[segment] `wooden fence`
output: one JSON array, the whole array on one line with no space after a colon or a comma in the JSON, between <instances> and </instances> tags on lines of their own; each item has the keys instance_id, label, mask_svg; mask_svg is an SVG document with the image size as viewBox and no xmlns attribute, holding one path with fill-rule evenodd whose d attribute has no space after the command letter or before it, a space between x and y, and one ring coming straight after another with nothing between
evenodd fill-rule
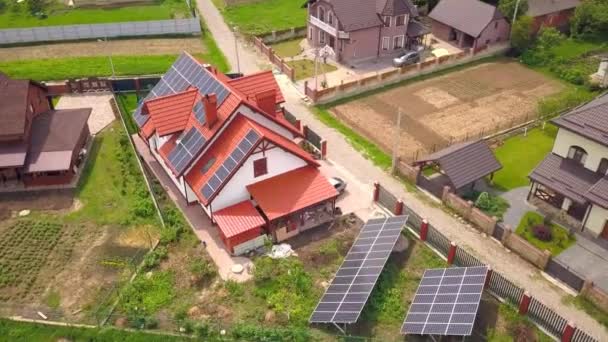
<instances>
[{"instance_id":1,"label":"wooden fence","mask_svg":"<svg viewBox=\"0 0 608 342\"><path fill-rule=\"evenodd\" d=\"M491 294L501 300L511 302L517 305L519 313L527 316L535 323L556 338L562 341L585 342L595 342L599 341L579 328L573 323L568 321L552 309L548 307L516 285L505 276L496 271L490 271L487 288ZM408 227L420 240L429 245L441 256L447 259L449 265L453 264L466 267L483 265L484 263L452 242L430 223L407 206L398 206L400 200L377 182L374 182L373 200L393 214L409 214ZM397 209L402 209L401 213L395 211Z\"/></svg>"},{"instance_id":2,"label":"wooden fence","mask_svg":"<svg viewBox=\"0 0 608 342\"><path fill-rule=\"evenodd\" d=\"M272 63L279 68L281 72L287 75L294 83L296 79L295 70L286 63L280 56L276 54L270 46L266 45L262 39L258 37L254 37L253 41L255 46L259 52L266 56L270 61Z\"/></svg>"}]
</instances>

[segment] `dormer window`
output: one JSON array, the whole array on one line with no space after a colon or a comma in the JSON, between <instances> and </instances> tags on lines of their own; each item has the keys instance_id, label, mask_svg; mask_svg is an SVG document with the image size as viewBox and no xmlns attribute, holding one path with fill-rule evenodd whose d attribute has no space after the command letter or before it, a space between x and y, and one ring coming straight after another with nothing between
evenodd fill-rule
<instances>
[{"instance_id":1,"label":"dormer window","mask_svg":"<svg viewBox=\"0 0 608 342\"><path fill-rule=\"evenodd\" d=\"M584 149L579 146L571 146L568 152L568 154L567 158L572 160L582 165L584 165L586 160L587 154L587 153Z\"/></svg>"},{"instance_id":2,"label":"dormer window","mask_svg":"<svg viewBox=\"0 0 608 342\"><path fill-rule=\"evenodd\" d=\"M318 10L318 19L322 21L326 20L325 19L325 11L323 7L319 7Z\"/></svg>"},{"instance_id":3,"label":"dormer window","mask_svg":"<svg viewBox=\"0 0 608 342\"><path fill-rule=\"evenodd\" d=\"M602 158L599 164L597 171L597 173L603 176L605 176L608 172L608 159L604 158Z\"/></svg>"},{"instance_id":4,"label":"dormer window","mask_svg":"<svg viewBox=\"0 0 608 342\"><path fill-rule=\"evenodd\" d=\"M385 16L383 17L384 27L390 27L391 25L391 17L389 16Z\"/></svg>"},{"instance_id":5,"label":"dormer window","mask_svg":"<svg viewBox=\"0 0 608 342\"><path fill-rule=\"evenodd\" d=\"M404 26L405 24L405 15L400 15L396 17L396 26Z\"/></svg>"}]
</instances>

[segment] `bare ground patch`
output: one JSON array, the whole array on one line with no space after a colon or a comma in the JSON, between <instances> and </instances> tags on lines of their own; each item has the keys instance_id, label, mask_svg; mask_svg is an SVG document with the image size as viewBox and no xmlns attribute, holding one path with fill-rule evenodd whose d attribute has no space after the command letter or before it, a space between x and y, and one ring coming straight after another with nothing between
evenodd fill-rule
<instances>
[{"instance_id":1,"label":"bare ground patch","mask_svg":"<svg viewBox=\"0 0 608 342\"><path fill-rule=\"evenodd\" d=\"M563 86L539 73L526 68L515 62L495 62L487 63L449 74L395 88L334 107L331 112L377 144L386 151L390 151L394 141L398 109L402 109L401 131L399 151L402 159L411 160L456 142L475 139L496 131L508 128L534 118L538 101L543 97L554 94L562 90Z\"/></svg>"},{"instance_id":2,"label":"bare ground patch","mask_svg":"<svg viewBox=\"0 0 608 342\"><path fill-rule=\"evenodd\" d=\"M173 38L169 39L143 39L111 40L107 42L92 41L88 42L60 43L31 46L0 48L0 60L6 61L24 59L22 60L52 58L79 57L107 56L110 51L114 55L163 55L178 54L183 51L187 51L191 53L205 53L206 50L200 38Z\"/></svg>"}]
</instances>

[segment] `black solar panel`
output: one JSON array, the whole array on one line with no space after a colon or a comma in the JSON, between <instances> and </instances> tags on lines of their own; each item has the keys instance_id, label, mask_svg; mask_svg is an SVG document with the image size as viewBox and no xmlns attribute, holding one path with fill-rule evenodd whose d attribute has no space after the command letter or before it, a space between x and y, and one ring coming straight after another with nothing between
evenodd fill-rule
<instances>
[{"instance_id":1,"label":"black solar panel","mask_svg":"<svg viewBox=\"0 0 608 342\"><path fill-rule=\"evenodd\" d=\"M485 265L475 267L459 267L440 269L430 269L425 271L401 329L401 334L432 335L451 335L466 336L471 335L482 294L488 269Z\"/></svg>"},{"instance_id":2,"label":"black solar panel","mask_svg":"<svg viewBox=\"0 0 608 342\"><path fill-rule=\"evenodd\" d=\"M250 150L253 147L260 137L256 131L250 130L246 135L239 143L233 152L229 155L221 166L215 171L214 175L210 177L206 184L202 187L200 191L203 196L208 199L219 189L221 185L228 176L241 161Z\"/></svg>"},{"instance_id":3,"label":"black solar panel","mask_svg":"<svg viewBox=\"0 0 608 342\"><path fill-rule=\"evenodd\" d=\"M177 173L181 174L198 153L200 152L206 141L205 137L201 133L196 127L192 127L190 130L177 139L177 144L169 154L168 157L169 162Z\"/></svg>"},{"instance_id":4,"label":"black solar panel","mask_svg":"<svg viewBox=\"0 0 608 342\"><path fill-rule=\"evenodd\" d=\"M204 125L206 121L204 107L203 103L201 101L197 101L193 109L196 118L198 122L202 125Z\"/></svg>"},{"instance_id":5,"label":"black solar panel","mask_svg":"<svg viewBox=\"0 0 608 342\"><path fill-rule=\"evenodd\" d=\"M166 73L162 76L161 80L157 83L146 98L147 101L161 96L178 93L185 90L191 85L196 87L202 96L207 94L216 93L218 108L229 94L229 90L212 76L212 74L186 54L182 54ZM149 120L149 115L141 115L141 108L143 104L140 104L134 114L134 119L140 128Z\"/></svg>"},{"instance_id":6,"label":"black solar panel","mask_svg":"<svg viewBox=\"0 0 608 342\"><path fill-rule=\"evenodd\" d=\"M344 261L310 318L309 323L355 323L359 316L371 292L407 221L407 215L388 218L374 219L368 221L361 230L359 235L346 256ZM381 243L379 239L381 235L384 237Z\"/></svg>"}]
</instances>

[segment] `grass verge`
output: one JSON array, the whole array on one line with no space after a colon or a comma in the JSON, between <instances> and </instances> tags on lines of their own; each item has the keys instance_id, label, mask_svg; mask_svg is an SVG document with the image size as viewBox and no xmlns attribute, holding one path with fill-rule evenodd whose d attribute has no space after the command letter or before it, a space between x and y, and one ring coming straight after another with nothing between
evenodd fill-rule
<instances>
[{"instance_id":1,"label":"grass verge","mask_svg":"<svg viewBox=\"0 0 608 342\"><path fill-rule=\"evenodd\" d=\"M540 240L533 234L533 228L538 225L542 225L544 220L543 216L535 212L527 212L522 218L516 230L516 234L524 238L533 245L542 250L549 250L552 256L556 256L576 242L574 235L570 235L568 231L562 227L556 224L551 223L552 237L549 241Z\"/></svg>"},{"instance_id":2,"label":"grass verge","mask_svg":"<svg viewBox=\"0 0 608 342\"><path fill-rule=\"evenodd\" d=\"M295 70L295 74L296 80L300 80L310 78L314 76L315 68L315 64L313 61L306 59L301 59L303 60L290 61L286 63ZM323 73L328 73L337 70L335 66L328 64L324 63L320 63L317 70L319 78L323 79ZM319 82L322 83L322 81Z\"/></svg>"},{"instance_id":3,"label":"grass verge","mask_svg":"<svg viewBox=\"0 0 608 342\"><path fill-rule=\"evenodd\" d=\"M230 26L237 26L240 32L250 35L259 35L276 31L284 30L296 27L301 27L306 26L306 21L307 11L300 2L288 0L265 0L247 3L231 6L227 6L220 0L214 0L214 2Z\"/></svg>"},{"instance_id":4,"label":"grass verge","mask_svg":"<svg viewBox=\"0 0 608 342\"><path fill-rule=\"evenodd\" d=\"M547 124L544 129L536 128L528 131L526 135L521 134L509 138L503 141L502 145L495 149L495 156L502 165L502 169L496 172L493 179L495 187L503 191L507 191L519 187L528 186L529 182L528 175L545 157L552 149L554 140L557 133L557 128L551 124Z\"/></svg>"},{"instance_id":5,"label":"grass verge","mask_svg":"<svg viewBox=\"0 0 608 342\"><path fill-rule=\"evenodd\" d=\"M584 311L593 318L600 323L606 327L608 327L608 313L601 308L594 302L583 295L581 295L574 297L570 297L565 301L572 304L576 307Z\"/></svg>"},{"instance_id":6,"label":"grass verge","mask_svg":"<svg viewBox=\"0 0 608 342\"><path fill-rule=\"evenodd\" d=\"M281 57L285 58L292 57L299 55L302 51L300 44L304 38L300 38L298 39L289 40L270 45L275 53Z\"/></svg>"}]
</instances>

